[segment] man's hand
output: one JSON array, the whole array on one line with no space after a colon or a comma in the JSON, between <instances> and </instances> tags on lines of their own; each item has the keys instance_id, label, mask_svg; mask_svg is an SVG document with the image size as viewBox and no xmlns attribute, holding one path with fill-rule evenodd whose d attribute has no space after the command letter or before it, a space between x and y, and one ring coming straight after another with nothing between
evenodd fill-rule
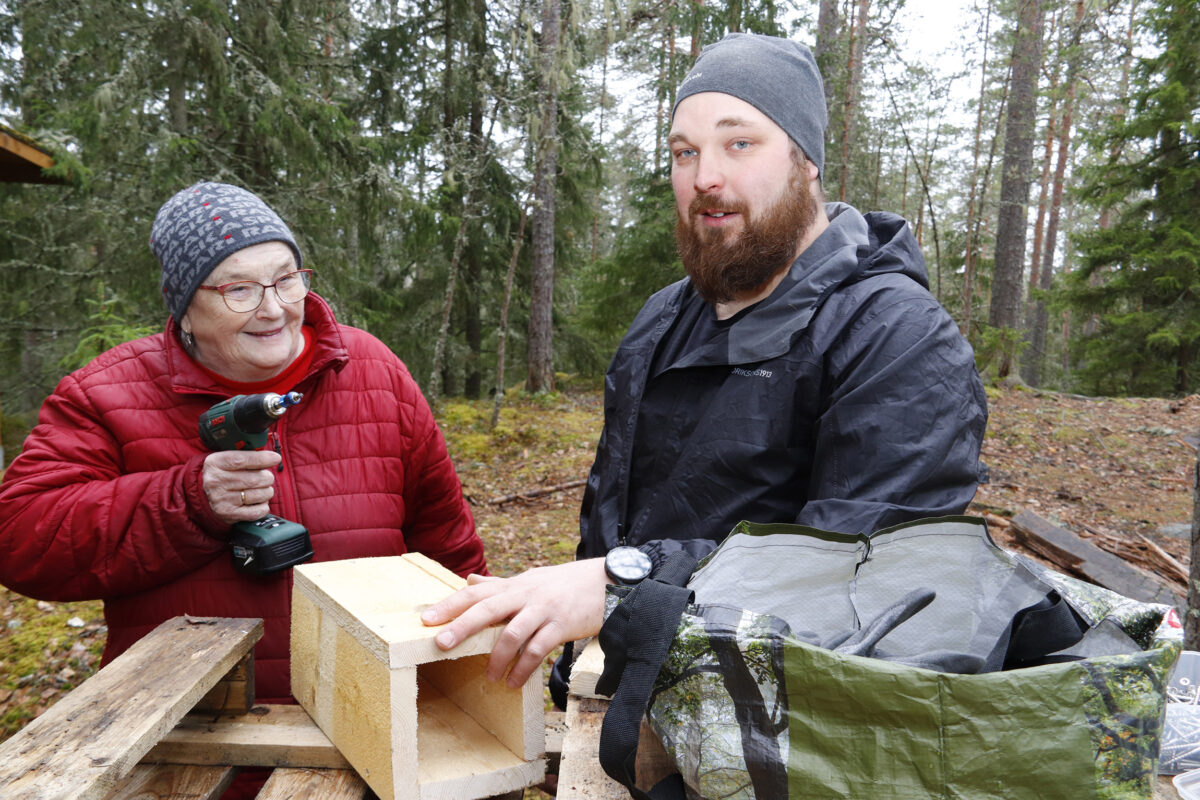
<instances>
[{"instance_id":1,"label":"man's hand","mask_svg":"<svg viewBox=\"0 0 1200 800\"><path fill-rule=\"evenodd\" d=\"M598 634L603 620L605 586L608 582L602 559L597 558L553 566L536 568L511 578L469 576L469 586L423 611L422 620L426 625L450 624L434 638L440 649L448 650L480 630L504 620L508 623L493 649L486 672L490 680L498 681L508 672L507 686L514 688L521 687L554 648L563 643Z\"/></svg>"},{"instance_id":2,"label":"man's hand","mask_svg":"<svg viewBox=\"0 0 1200 800\"><path fill-rule=\"evenodd\" d=\"M274 493L273 485L275 478L274 469L281 461L281 454L271 451L222 451L209 454L204 461L202 472L202 487L214 514L223 521L232 525L237 522L257 520L269 513L268 503Z\"/></svg>"}]
</instances>

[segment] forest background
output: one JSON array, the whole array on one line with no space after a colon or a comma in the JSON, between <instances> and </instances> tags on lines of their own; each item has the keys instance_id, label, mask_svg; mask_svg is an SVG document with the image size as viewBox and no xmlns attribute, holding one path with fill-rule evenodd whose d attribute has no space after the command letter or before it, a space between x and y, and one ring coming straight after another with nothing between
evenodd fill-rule
<instances>
[{"instance_id":1,"label":"forest background","mask_svg":"<svg viewBox=\"0 0 1200 800\"><path fill-rule=\"evenodd\" d=\"M673 208L664 138L675 89L702 45L734 30L788 35L812 45L824 73L830 113L825 186L829 199L906 215L925 249L932 290L974 345L981 368L993 379L1018 374L1029 385L1089 394L1184 395L1200 382L1198 262L1200 251L1200 11L1195 0L976 0L921 13L901 0L665 0L619 4L604 0L390 0L0 0L0 120L54 154L53 184L0 184L0 406L8 459L16 454L42 400L62 375L118 341L161 329L165 315L147 239L154 212L169 195L198 179L234 182L258 192L289 222L339 319L374 332L406 361L435 405L442 396L484 397L498 385L552 391L557 373L597 378L644 298L683 274L673 247Z\"/></svg>"}]
</instances>

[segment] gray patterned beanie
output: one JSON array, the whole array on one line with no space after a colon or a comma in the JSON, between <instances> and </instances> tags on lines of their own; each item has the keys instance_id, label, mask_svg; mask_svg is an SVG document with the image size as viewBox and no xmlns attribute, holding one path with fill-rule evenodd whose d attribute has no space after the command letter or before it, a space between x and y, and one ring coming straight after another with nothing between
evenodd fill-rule
<instances>
[{"instance_id":1,"label":"gray patterned beanie","mask_svg":"<svg viewBox=\"0 0 1200 800\"><path fill-rule=\"evenodd\" d=\"M198 287L225 258L246 247L270 241L280 241L288 245L295 254L297 269L302 268L302 256L291 232L279 216L252 192L229 184L202 182L180 191L167 201L158 211L151 230L150 247L162 267L161 287L168 309L177 322L181 321Z\"/></svg>"},{"instance_id":2,"label":"gray patterned beanie","mask_svg":"<svg viewBox=\"0 0 1200 800\"><path fill-rule=\"evenodd\" d=\"M728 94L751 104L782 128L816 166L823 178L824 140L828 119L822 80L814 56L806 46L783 38L756 34L730 33L720 40L703 48L694 65L679 87L674 108L685 98L701 92L718 92Z\"/></svg>"}]
</instances>

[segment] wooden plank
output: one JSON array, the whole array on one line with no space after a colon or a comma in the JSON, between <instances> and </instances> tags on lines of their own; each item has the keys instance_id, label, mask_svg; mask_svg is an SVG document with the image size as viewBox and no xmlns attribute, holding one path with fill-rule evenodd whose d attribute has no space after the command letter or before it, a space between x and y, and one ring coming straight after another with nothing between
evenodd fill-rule
<instances>
[{"instance_id":1,"label":"wooden plank","mask_svg":"<svg viewBox=\"0 0 1200 800\"><path fill-rule=\"evenodd\" d=\"M566 714L566 732L563 737L556 797L560 800L623 800L629 796L628 790L605 774L598 760L600 731L608 701L595 698L585 698L574 695L568 695Z\"/></svg>"},{"instance_id":2,"label":"wooden plank","mask_svg":"<svg viewBox=\"0 0 1200 800\"><path fill-rule=\"evenodd\" d=\"M1154 787L1153 800L1181 800L1180 796L1177 791L1172 781L1172 777L1159 775Z\"/></svg>"},{"instance_id":3,"label":"wooden plank","mask_svg":"<svg viewBox=\"0 0 1200 800\"><path fill-rule=\"evenodd\" d=\"M1066 530L1026 510L1012 518L1010 529L1021 544L1059 565L1064 570L1123 595L1140 601L1159 603L1183 608L1184 597L1156 576L1144 571Z\"/></svg>"},{"instance_id":4,"label":"wooden plank","mask_svg":"<svg viewBox=\"0 0 1200 800\"><path fill-rule=\"evenodd\" d=\"M368 787L358 775L351 770L303 769L282 768L274 770L255 800L361 800L368 796Z\"/></svg>"},{"instance_id":5,"label":"wooden plank","mask_svg":"<svg viewBox=\"0 0 1200 800\"><path fill-rule=\"evenodd\" d=\"M189 714L143 758L142 763L171 763L178 764L350 769L350 765L303 709L295 705L259 705L246 714L217 716L195 713Z\"/></svg>"},{"instance_id":6,"label":"wooden plank","mask_svg":"<svg viewBox=\"0 0 1200 800\"><path fill-rule=\"evenodd\" d=\"M169 619L0 746L0 797L20 797L26 800L103 798L174 725L251 649L264 630L260 619L173 618Z\"/></svg>"},{"instance_id":7,"label":"wooden plank","mask_svg":"<svg viewBox=\"0 0 1200 800\"><path fill-rule=\"evenodd\" d=\"M247 714L255 704L254 675L254 661L252 652L247 655L216 685L193 707L193 712L205 712L229 714Z\"/></svg>"},{"instance_id":8,"label":"wooden plank","mask_svg":"<svg viewBox=\"0 0 1200 800\"><path fill-rule=\"evenodd\" d=\"M105 800L215 800L227 789L236 773L235 768L228 766L167 766L139 765L127 776L120 781Z\"/></svg>"},{"instance_id":9,"label":"wooden plank","mask_svg":"<svg viewBox=\"0 0 1200 800\"><path fill-rule=\"evenodd\" d=\"M605 773L598 759L599 745L603 719L610 702L602 698L588 698L570 694L568 698L558 775L557 800L627 800L630 791ZM635 769L638 788L647 791L663 778L677 771L647 721L642 719Z\"/></svg>"},{"instance_id":10,"label":"wooden plank","mask_svg":"<svg viewBox=\"0 0 1200 800\"><path fill-rule=\"evenodd\" d=\"M572 662L569 683L569 692L580 697L593 698L602 698L606 696L598 694L595 690L596 685L603 671L604 663L604 654L597 637L575 643L575 657Z\"/></svg>"}]
</instances>

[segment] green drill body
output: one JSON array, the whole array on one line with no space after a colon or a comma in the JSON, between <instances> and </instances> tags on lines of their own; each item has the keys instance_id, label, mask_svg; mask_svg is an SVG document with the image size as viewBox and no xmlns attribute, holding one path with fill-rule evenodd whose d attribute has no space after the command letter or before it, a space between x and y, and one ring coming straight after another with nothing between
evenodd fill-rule
<instances>
[{"instance_id":1,"label":"green drill body","mask_svg":"<svg viewBox=\"0 0 1200 800\"><path fill-rule=\"evenodd\" d=\"M270 393L235 396L214 405L201 416L199 423L200 438L213 451L230 450L258 450L266 446L270 427L288 408L299 403L303 396L295 391L282 395ZM313 555L308 531L302 526L274 515L268 515L252 522L237 522L230 540L234 565L241 571L253 574L269 574L311 559Z\"/></svg>"}]
</instances>

